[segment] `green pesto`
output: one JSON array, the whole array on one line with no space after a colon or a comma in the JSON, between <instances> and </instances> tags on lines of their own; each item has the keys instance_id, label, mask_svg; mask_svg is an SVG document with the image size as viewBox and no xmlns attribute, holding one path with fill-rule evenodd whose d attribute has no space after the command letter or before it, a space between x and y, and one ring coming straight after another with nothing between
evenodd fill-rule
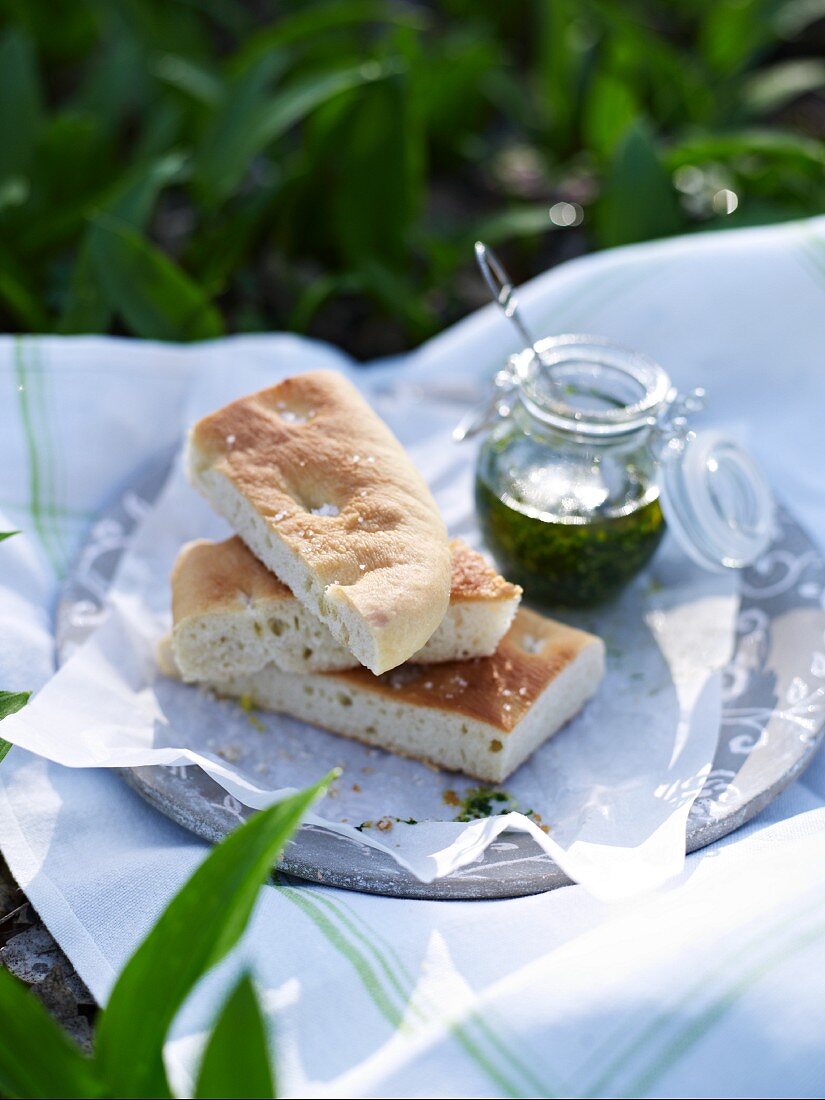
<instances>
[{"instance_id":1,"label":"green pesto","mask_svg":"<svg viewBox=\"0 0 825 1100\"><path fill-rule=\"evenodd\" d=\"M454 820L461 822L468 822L472 820L517 810L516 800L506 792L485 786L480 786L467 790L460 804L459 811Z\"/></svg>"},{"instance_id":2,"label":"green pesto","mask_svg":"<svg viewBox=\"0 0 825 1100\"><path fill-rule=\"evenodd\" d=\"M507 579L522 586L528 601L552 607L583 607L595 605L617 593L651 558L664 535L664 520L658 498L625 515L592 520L584 524L568 524L527 515L511 507L492 492L482 478L476 478L476 505L483 536Z\"/></svg>"}]
</instances>

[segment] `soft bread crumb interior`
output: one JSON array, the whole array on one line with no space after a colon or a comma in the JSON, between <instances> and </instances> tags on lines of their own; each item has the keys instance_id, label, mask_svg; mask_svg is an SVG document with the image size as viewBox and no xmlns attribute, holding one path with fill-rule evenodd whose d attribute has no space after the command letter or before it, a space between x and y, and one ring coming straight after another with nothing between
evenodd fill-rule
<instances>
[{"instance_id":1,"label":"soft bread crumb interior","mask_svg":"<svg viewBox=\"0 0 825 1100\"><path fill-rule=\"evenodd\" d=\"M604 670L604 646L594 638L546 687L520 721L509 733L478 719L438 705L426 706L396 700L359 687L333 674L312 674L297 678L270 665L252 675L231 677L211 685L221 694L248 698L258 707L290 715L348 737L400 754L421 760L489 782L501 783L542 744L569 721L595 692Z\"/></svg>"}]
</instances>

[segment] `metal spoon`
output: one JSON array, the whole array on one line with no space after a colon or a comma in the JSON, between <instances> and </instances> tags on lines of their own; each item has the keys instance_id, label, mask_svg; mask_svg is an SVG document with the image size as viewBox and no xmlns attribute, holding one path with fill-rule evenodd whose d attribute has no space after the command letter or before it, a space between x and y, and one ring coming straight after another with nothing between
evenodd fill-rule
<instances>
[{"instance_id":1,"label":"metal spoon","mask_svg":"<svg viewBox=\"0 0 825 1100\"><path fill-rule=\"evenodd\" d=\"M527 328L520 313L512 282L496 255L482 241L476 241L474 248L478 266L494 300L518 330L523 346L529 347L539 363L544 362L534 339ZM452 432L454 442L463 442L494 422L498 415L497 410L505 395L514 385L513 379L503 371L496 376L496 390L491 399L479 406L468 411Z\"/></svg>"},{"instance_id":2,"label":"metal spoon","mask_svg":"<svg viewBox=\"0 0 825 1100\"><path fill-rule=\"evenodd\" d=\"M530 347L539 363L543 360L537 348L535 340L528 330L518 309L518 303L511 280L494 252L481 241L476 241L474 246L477 264L494 300L502 310L504 314L516 326L524 346Z\"/></svg>"}]
</instances>

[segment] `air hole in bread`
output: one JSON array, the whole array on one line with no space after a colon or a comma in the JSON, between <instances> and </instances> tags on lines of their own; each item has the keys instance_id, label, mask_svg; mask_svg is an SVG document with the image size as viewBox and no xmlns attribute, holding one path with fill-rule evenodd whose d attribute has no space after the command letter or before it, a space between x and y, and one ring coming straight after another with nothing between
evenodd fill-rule
<instances>
[{"instance_id":1,"label":"air hole in bread","mask_svg":"<svg viewBox=\"0 0 825 1100\"><path fill-rule=\"evenodd\" d=\"M337 699L340 705L346 707L351 706L353 701L350 696L343 692L338 692Z\"/></svg>"},{"instance_id":2,"label":"air hole in bread","mask_svg":"<svg viewBox=\"0 0 825 1100\"><path fill-rule=\"evenodd\" d=\"M309 647L304 647L303 652L303 659L308 660L312 657L313 653L313 649Z\"/></svg>"},{"instance_id":3,"label":"air hole in bread","mask_svg":"<svg viewBox=\"0 0 825 1100\"><path fill-rule=\"evenodd\" d=\"M285 624L282 620L275 618L269 620L269 627L273 634L277 637L281 636L285 628Z\"/></svg>"},{"instance_id":4,"label":"air hole in bread","mask_svg":"<svg viewBox=\"0 0 825 1100\"><path fill-rule=\"evenodd\" d=\"M503 743L497 739L493 739L489 745L489 752L496 753L502 751L503 747Z\"/></svg>"}]
</instances>

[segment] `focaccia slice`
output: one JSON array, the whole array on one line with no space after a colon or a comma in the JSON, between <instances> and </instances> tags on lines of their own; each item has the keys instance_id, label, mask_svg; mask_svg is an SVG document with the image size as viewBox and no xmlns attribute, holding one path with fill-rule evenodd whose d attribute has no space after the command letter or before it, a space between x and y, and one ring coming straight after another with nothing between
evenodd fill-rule
<instances>
[{"instance_id":1,"label":"focaccia slice","mask_svg":"<svg viewBox=\"0 0 825 1100\"><path fill-rule=\"evenodd\" d=\"M228 677L210 685L220 694L243 698L246 704L292 716L361 742L493 783L501 783L551 736L570 720L596 691L604 673L604 645L599 638L521 608L493 657L426 666L407 664L377 678L365 669L295 676L270 665L253 674Z\"/></svg>"},{"instance_id":2,"label":"focaccia slice","mask_svg":"<svg viewBox=\"0 0 825 1100\"><path fill-rule=\"evenodd\" d=\"M449 601L451 570L447 534L433 497L399 443L350 382L333 371L315 371L287 379L277 385L238 400L199 421L190 432L187 463L190 480L260 559L364 666L379 674L404 662L425 644L445 615Z\"/></svg>"},{"instance_id":3,"label":"focaccia slice","mask_svg":"<svg viewBox=\"0 0 825 1100\"><path fill-rule=\"evenodd\" d=\"M180 551L172 573L173 649L182 677L189 681L208 681L228 675L254 672L270 662L283 670L301 673L355 668L359 664L350 651L335 640L326 626L295 598L290 589L253 555L238 536L219 542L200 540L187 544ZM521 597L521 589L504 580L482 555L457 538L451 541L452 580L449 609L436 630L411 660L420 664L492 655L511 623Z\"/></svg>"}]
</instances>

